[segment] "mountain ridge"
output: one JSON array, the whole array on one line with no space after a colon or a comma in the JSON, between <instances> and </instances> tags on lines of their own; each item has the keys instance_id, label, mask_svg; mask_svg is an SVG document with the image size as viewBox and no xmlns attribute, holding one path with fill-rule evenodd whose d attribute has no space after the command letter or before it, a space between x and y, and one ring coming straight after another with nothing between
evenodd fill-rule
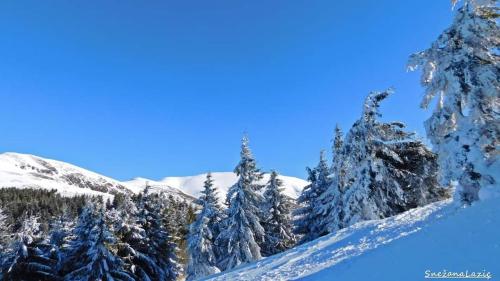
<instances>
[{"instance_id":1,"label":"mountain ridge","mask_svg":"<svg viewBox=\"0 0 500 281\"><path fill-rule=\"evenodd\" d=\"M195 197L199 196L206 178L207 173L204 173L191 176L170 177L165 177L158 181L148 179L139 177L123 183L136 192L140 190L140 185L144 186L147 184L155 186L167 186L178 189L186 193ZM214 185L218 190L220 200L225 200L225 195L230 187L236 182L238 178L236 174L232 172L211 172L212 178L214 181ZM302 190L309 182L298 178L280 175L279 178L284 182L284 194L296 200ZM266 184L271 174L264 172L263 179L258 183L263 185Z\"/></svg>"},{"instance_id":2,"label":"mountain ridge","mask_svg":"<svg viewBox=\"0 0 500 281\"><path fill-rule=\"evenodd\" d=\"M0 187L35 188L54 189L66 196L72 196L84 194L91 195L100 195L108 197L118 193L137 193L143 190L146 184L157 190L162 191L175 197L190 201L199 196L202 189L206 174L182 177L165 177L158 181L140 177L125 181L121 181L66 162L37 156L36 155L11 152L0 153ZM216 185L219 189L219 196L223 200L227 191L237 180L237 176L231 172L212 172ZM298 178L281 176L284 182L285 194L295 199L302 189L308 182ZM259 183L264 184L268 180L269 174L265 174L263 180Z\"/></svg>"}]
</instances>

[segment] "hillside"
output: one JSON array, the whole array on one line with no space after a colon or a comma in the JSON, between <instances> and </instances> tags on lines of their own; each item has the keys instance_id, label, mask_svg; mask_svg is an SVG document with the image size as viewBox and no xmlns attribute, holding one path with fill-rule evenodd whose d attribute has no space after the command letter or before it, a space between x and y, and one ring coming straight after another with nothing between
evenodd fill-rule
<instances>
[{"instance_id":1,"label":"hillside","mask_svg":"<svg viewBox=\"0 0 500 281\"><path fill-rule=\"evenodd\" d=\"M62 194L66 196L71 196L80 194L101 195L105 195L130 192L125 186L118 181L61 161L47 159L28 154L10 153L4 153L0 155L0 187L34 188L55 189Z\"/></svg>"},{"instance_id":2,"label":"hillside","mask_svg":"<svg viewBox=\"0 0 500 281\"><path fill-rule=\"evenodd\" d=\"M13 153L0 153L0 187L34 188L53 189L66 196L72 196L82 194L109 196L118 193L138 193L148 184L155 189L166 193L178 198L190 201L197 197L202 189L206 174L184 177L167 177L160 181L156 181L139 177L129 181L119 181L79 167L68 163L27 154ZM222 201L225 195L230 186L236 182L237 176L231 172L212 173ZM284 183L285 194L295 199L307 182L299 178L280 176ZM262 184L266 183L269 178L269 174L265 174Z\"/></svg>"},{"instance_id":3,"label":"hillside","mask_svg":"<svg viewBox=\"0 0 500 281\"><path fill-rule=\"evenodd\" d=\"M16 153L4 153L0 155L0 187L32 188L55 189L64 196L71 196L83 194L108 196L119 193L129 193L136 192L137 188L132 184L125 183L76 166L71 164L55 160L47 159L33 155ZM161 185L159 189L178 198L191 200L194 198L186 194L177 189ZM144 185L143 181L140 185Z\"/></svg>"},{"instance_id":4,"label":"hillside","mask_svg":"<svg viewBox=\"0 0 500 281\"><path fill-rule=\"evenodd\" d=\"M226 273L210 277L205 280L344 280L422 280L427 270L438 273L444 270L458 272L491 272L495 278L500 271L498 260L500 256L500 227L500 217L500 200L496 198L483 201L468 208L459 208L450 200L439 202L415 209L387 219L362 222L337 232L302 245L285 252L236 269Z\"/></svg>"}]
</instances>

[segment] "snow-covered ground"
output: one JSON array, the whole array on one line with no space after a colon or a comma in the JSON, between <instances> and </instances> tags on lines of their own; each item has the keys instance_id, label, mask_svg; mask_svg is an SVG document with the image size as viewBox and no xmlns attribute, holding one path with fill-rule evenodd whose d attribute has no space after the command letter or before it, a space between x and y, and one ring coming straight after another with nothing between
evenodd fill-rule
<instances>
[{"instance_id":1,"label":"snow-covered ground","mask_svg":"<svg viewBox=\"0 0 500 281\"><path fill-rule=\"evenodd\" d=\"M447 271L458 272L490 272L493 280L500 279L500 199L495 198L477 203L469 208L458 208L451 199L421 207L387 219L362 222L337 232L302 245L280 254L235 269L229 272L207 278L207 280L270 280L274 281L285 280L340 280L344 281L373 280L423 280L426 273Z\"/></svg>"},{"instance_id":2,"label":"snow-covered ground","mask_svg":"<svg viewBox=\"0 0 500 281\"><path fill-rule=\"evenodd\" d=\"M67 163L27 154L13 153L2 153L0 157L0 187L34 188L55 189L63 195L72 196L81 194L110 196L110 194L118 192L132 192L137 193L143 190L147 183L156 189L172 195L178 198L190 200L194 197L199 197L207 174L184 177L167 177L160 181L156 181L140 177L129 181L119 181ZM225 199L225 195L230 186L237 182L237 176L231 172L212 173L215 186L219 188L219 195L221 199ZM309 183L299 178L280 176L284 183L285 193L295 199L300 193L302 188ZM267 182L270 174L265 174L262 184Z\"/></svg>"}]
</instances>

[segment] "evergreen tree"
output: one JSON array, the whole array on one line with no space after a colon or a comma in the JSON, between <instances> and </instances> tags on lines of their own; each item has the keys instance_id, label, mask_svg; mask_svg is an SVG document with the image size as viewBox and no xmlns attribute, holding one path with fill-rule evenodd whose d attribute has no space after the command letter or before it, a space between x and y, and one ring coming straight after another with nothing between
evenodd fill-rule
<instances>
[{"instance_id":1,"label":"evergreen tree","mask_svg":"<svg viewBox=\"0 0 500 281\"><path fill-rule=\"evenodd\" d=\"M78 216L79 211L85 203L85 195L70 197L64 197L55 190L36 189L26 188L21 189L17 188L0 188L0 205L8 215L6 224L12 227L11 231L15 232L20 226L19 222L23 219L26 213L37 214L40 225L45 230L52 220L62 215L66 215L73 218Z\"/></svg>"},{"instance_id":2,"label":"evergreen tree","mask_svg":"<svg viewBox=\"0 0 500 281\"><path fill-rule=\"evenodd\" d=\"M0 207L0 262L2 261L2 257L3 249L6 248L9 240L9 228L7 222L7 217L4 213L2 209Z\"/></svg>"},{"instance_id":3,"label":"evergreen tree","mask_svg":"<svg viewBox=\"0 0 500 281\"><path fill-rule=\"evenodd\" d=\"M438 102L432 115L425 123L427 134L438 154L441 171L441 182L447 186L452 181L458 181L461 199L468 203L478 199L478 192L481 187L498 185L500 181L500 164L498 153L499 140L500 90L500 60L498 54L500 43L500 31L497 24L498 8L495 0L463 0L464 4L457 11L452 25L439 36L429 49L412 55L409 64L411 70L423 67L422 83L426 91L421 106L426 109L434 98L438 97Z\"/></svg>"},{"instance_id":4,"label":"evergreen tree","mask_svg":"<svg viewBox=\"0 0 500 281\"><path fill-rule=\"evenodd\" d=\"M217 268L217 264L218 258L213 246L216 238L219 232L218 225L221 219L221 209L218 202L216 189L213 184L212 174L208 173L201 196L196 202L201 206L201 210L198 214L194 223L190 227L190 233L188 239L188 247L189 261L187 269L187 280L194 280L202 277L220 272L219 268Z\"/></svg>"},{"instance_id":5,"label":"evergreen tree","mask_svg":"<svg viewBox=\"0 0 500 281\"><path fill-rule=\"evenodd\" d=\"M184 271L184 266L188 264L187 242L189 231L189 226L195 219L193 206L185 200L180 200L170 195L167 196L161 192L160 196L164 205L163 212L164 224L167 231L171 237L171 241L177 245L176 252L177 261L181 266L182 271Z\"/></svg>"},{"instance_id":6,"label":"evergreen tree","mask_svg":"<svg viewBox=\"0 0 500 281\"><path fill-rule=\"evenodd\" d=\"M143 231L142 237L138 239L134 238L130 245L134 252L133 263L134 261L134 273L141 280L154 280L165 281L176 280L181 271L181 267L177 262L176 254L178 250L176 245L173 241L173 238L166 229L162 214L163 204L159 194L150 192L150 188L147 187L141 195L139 201L138 207L139 211L138 216L138 223Z\"/></svg>"},{"instance_id":7,"label":"evergreen tree","mask_svg":"<svg viewBox=\"0 0 500 281\"><path fill-rule=\"evenodd\" d=\"M66 243L73 232L74 226L74 222L71 217L68 217L67 215L63 215L51 222L50 227L51 230L49 234L48 241L48 248L45 254L56 262L55 272L61 272L64 261L64 247L68 245Z\"/></svg>"},{"instance_id":8,"label":"evergreen tree","mask_svg":"<svg viewBox=\"0 0 500 281\"><path fill-rule=\"evenodd\" d=\"M332 184L325 194L325 198L334 198L323 209L328 221L328 231L333 231L350 225L363 220L378 219L388 217L419 206L445 198L448 194L437 184L437 169L436 156L419 140L413 134L404 131L404 124L398 122L386 123L378 121L380 102L392 92L372 92L365 100L362 118L355 123L347 135L342 148L338 155L342 155L337 171L333 176Z\"/></svg>"},{"instance_id":9,"label":"evergreen tree","mask_svg":"<svg viewBox=\"0 0 500 281\"><path fill-rule=\"evenodd\" d=\"M278 178L278 174L274 170L272 172L264 193L265 205L264 203L265 216L262 224L265 231L265 241L261 251L264 256L269 256L281 252L290 248L295 244L295 236L293 233L293 228L291 214L291 203L289 198L283 194L282 181Z\"/></svg>"},{"instance_id":10,"label":"evergreen tree","mask_svg":"<svg viewBox=\"0 0 500 281\"><path fill-rule=\"evenodd\" d=\"M175 200L175 204L172 209L171 216L167 216L167 220L171 222L175 222L175 228L169 233L174 233L174 241L178 246L178 252L177 256L180 264L185 265L187 264L189 259L187 251L188 245L189 226L194 221L194 217L189 213L194 212L191 205L185 199L181 201L179 200ZM168 224L172 225L171 223Z\"/></svg>"},{"instance_id":11,"label":"evergreen tree","mask_svg":"<svg viewBox=\"0 0 500 281\"><path fill-rule=\"evenodd\" d=\"M116 197L113 203L113 208L106 214L111 224L113 233L117 239L116 247L117 249L117 254L123 262L124 269L133 277L137 280L140 280L136 274L139 270L137 264L141 264L140 260L144 255L133 247L139 248L138 245L145 242L145 232L144 230L138 221L138 209L133 199L129 195Z\"/></svg>"},{"instance_id":12,"label":"evergreen tree","mask_svg":"<svg viewBox=\"0 0 500 281\"><path fill-rule=\"evenodd\" d=\"M330 169L327 162L325 151L320 152L320 159L318 165L313 169L307 168L308 174L309 174L308 179L311 183L305 187L297 201L302 206L295 211L295 214L299 217L295 222L295 232L302 236L301 242L305 242L310 241L328 233L326 225L327 221L328 221L323 209L324 207L324 203L321 199L323 195L327 190L331 183L330 174Z\"/></svg>"},{"instance_id":13,"label":"evergreen tree","mask_svg":"<svg viewBox=\"0 0 500 281\"><path fill-rule=\"evenodd\" d=\"M96 207L92 203L88 203L82 212L78 220L78 223L74 231L72 239L69 244L63 267L64 280L105 280L109 281L114 280L134 280L123 268L123 263L114 253L111 248L116 241L112 234L109 231L105 221L102 206Z\"/></svg>"},{"instance_id":14,"label":"evergreen tree","mask_svg":"<svg viewBox=\"0 0 500 281\"><path fill-rule=\"evenodd\" d=\"M261 258L260 248L259 243L263 243L264 231L260 223L262 213L259 209L262 203L262 196L257 192L263 187L257 183L263 176L257 167L256 162L250 150L247 137L243 137L241 151L241 160L234 170L238 177L238 181L228 190L226 202L230 205L227 210L227 217L224 223L224 228L218 237L217 246L224 248L223 257L218 266L223 270L230 269L244 263L252 262Z\"/></svg>"},{"instance_id":15,"label":"evergreen tree","mask_svg":"<svg viewBox=\"0 0 500 281\"><path fill-rule=\"evenodd\" d=\"M55 270L57 261L50 258L47 254L50 249L50 244L45 243L40 227L42 225L38 222L38 218L33 216L28 216L21 222L21 226L16 234L16 238L8 250L7 254L2 266L2 280L11 281L27 281L60 280Z\"/></svg>"},{"instance_id":16,"label":"evergreen tree","mask_svg":"<svg viewBox=\"0 0 500 281\"><path fill-rule=\"evenodd\" d=\"M331 232L331 224L332 218L338 219L338 217L342 218L344 217L343 210L344 203L341 195L344 191L346 184L342 181L345 179L346 169L344 162L345 157L344 154L344 137L339 125L337 123L335 131L335 136L333 142L333 156L330 180L330 186L318 197L319 205L319 213L323 214L323 218L324 218L322 226L323 234Z\"/></svg>"},{"instance_id":17,"label":"evergreen tree","mask_svg":"<svg viewBox=\"0 0 500 281\"><path fill-rule=\"evenodd\" d=\"M341 152L343 144L343 133L339 125L340 124L337 124L335 130L335 134L334 136L332 150L333 154L332 161L332 166L331 170L333 175L336 172L338 164L341 162Z\"/></svg>"}]
</instances>

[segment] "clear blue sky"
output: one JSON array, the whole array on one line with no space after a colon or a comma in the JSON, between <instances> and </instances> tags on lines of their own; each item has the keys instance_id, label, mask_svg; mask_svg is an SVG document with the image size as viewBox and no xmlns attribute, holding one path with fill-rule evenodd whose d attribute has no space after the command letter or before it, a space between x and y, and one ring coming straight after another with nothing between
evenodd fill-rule
<instances>
[{"instance_id":1,"label":"clear blue sky","mask_svg":"<svg viewBox=\"0 0 500 281\"><path fill-rule=\"evenodd\" d=\"M158 179L167 176L191 175L208 171L230 171L238 162L241 135L248 132L254 154L263 170L276 169L284 174L305 177L305 166L316 164L320 149L328 147L337 121L346 131L360 115L363 100L368 92L394 86L397 92L382 107L385 119L405 121L411 130L424 134L422 123L428 113L418 108L423 91L419 84L419 73L406 73L405 65L409 54L427 47L451 21L452 13L449 0L393 1L385 0L229 1L65 1L0 1L0 150L35 154L72 163L118 179L140 176Z\"/></svg>"}]
</instances>

